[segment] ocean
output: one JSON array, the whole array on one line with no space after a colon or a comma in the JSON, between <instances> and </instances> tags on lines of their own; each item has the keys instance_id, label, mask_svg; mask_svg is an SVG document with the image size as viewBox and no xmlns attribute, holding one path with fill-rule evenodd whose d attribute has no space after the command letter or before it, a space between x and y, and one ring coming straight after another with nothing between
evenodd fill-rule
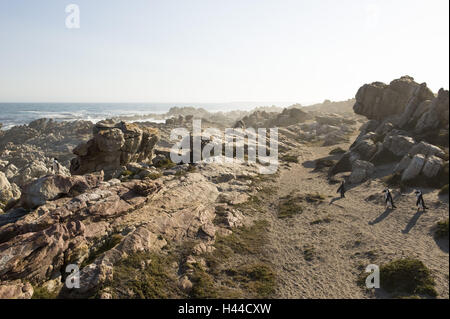
<instances>
[{"instance_id":1,"label":"ocean","mask_svg":"<svg viewBox=\"0 0 450 319\"><path fill-rule=\"evenodd\" d=\"M146 117L147 114L162 114L167 112L171 107L186 107L191 106L205 109L212 112L218 111L247 110L260 106L271 105L266 103L251 102L235 103L200 103L196 104L190 103L0 103L0 121L3 125L2 130L11 128L13 126L27 124L36 119L45 118L53 119L59 121L88 120L94 123L112 117L142 115L142 120L147 120L152 121L151 117ZM289 103L281 103L276 106L287 106L292 105Z\"/></svg>"}]
</instances>

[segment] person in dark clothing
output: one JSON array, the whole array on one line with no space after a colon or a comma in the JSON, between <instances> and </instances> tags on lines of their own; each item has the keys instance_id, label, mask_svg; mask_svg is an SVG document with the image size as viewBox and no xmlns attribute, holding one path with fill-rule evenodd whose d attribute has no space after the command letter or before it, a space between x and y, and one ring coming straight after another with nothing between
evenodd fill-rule
<instances>
[{"instance_id":1,"label":"person in dark clothing","mask_svg":"<svg viewBox=\"0 0 450 319\"><path fill-rule=\"evenodd\" d=\"M341 185L340 186L337 191L337 193L340 193L341 198L345 198L345 191L346 193L345 186L345 181L342 181Z\"/></svg>"},{"instance_id":2,"label":"person in dark clothing","mask_svg":"<svg viewBox=\"0 0 450 319\"><path fill-rule=\"evenodd\" d=\"M420 210L422 209L424 212L427 208L424 201L423 196L423 194L421 190L416 190L415 193L417 199L416 201L416 205L419 211Z\"/></svg>"},{"instance_id":3,"label":"person in dark clothing","mask_svg":"<svg viewBox=\"0 0 450 319\"><path fill-rule=\"evenodd\" d=\"M393 209L397 208L396 207L394 203L392 195L389 189L390 188L387 188L383 191L386 205L386 208L391 207Z\"/></svg>"}]
</instances>

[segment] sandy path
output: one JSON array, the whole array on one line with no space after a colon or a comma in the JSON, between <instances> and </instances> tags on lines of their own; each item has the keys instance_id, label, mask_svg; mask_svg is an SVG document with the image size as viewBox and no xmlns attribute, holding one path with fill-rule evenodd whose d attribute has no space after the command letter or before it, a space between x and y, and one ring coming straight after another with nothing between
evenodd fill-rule
<instances>
[{"instance_id":1,"label":"sandy path","mask_svg":"<svg viewBox=\"0 0 450 319\"><path fill-rule=\"evenodd\" d=\"M333 147L303 147L299 154L299 164L290 164L290 168L281 168L278 181L279 197L295 192L298 194L319 193L326 196L325 202L319 205L305 204L305 211L291 219L282 220L273 215L268 252L277 270L279 281L276 298L365 298L369 297L356 284L357 276L362 272L359 267L368 265L372 263L381 264L403 256L410 256L419 258L431 269L436 280L439 298L449 298L449 286L448 282L449 266L448 243L438 243L434 240L431 232L433 227L438 221L448 217L448 198L442 202L437 195L437 191L425 195L429 207L434 207L424 214L416 214L414 198L413 194L399 194L396 199L397 210L390 212L385 210L382 202L364 200L371 195L380 193L384 186L378 181L366 182L351 189L346 195L346 199L330 202L336 195L337 185L330 185L322 172L313 172L312 168L305 167L302 163L326 156ZM306 261L303 253L305 244L315 250L313 260ZM309 223L328 216L331 222L313 225ZM342 144L341 148L348 148L349 144Z\"/></svg>"}]
</instances>

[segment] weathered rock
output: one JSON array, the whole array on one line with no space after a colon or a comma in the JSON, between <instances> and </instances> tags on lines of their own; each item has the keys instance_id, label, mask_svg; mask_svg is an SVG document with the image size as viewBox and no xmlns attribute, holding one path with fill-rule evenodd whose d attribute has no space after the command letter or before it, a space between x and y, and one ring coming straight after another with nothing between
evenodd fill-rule
<instances>
[{"instance_id":1,"label":"weathered rock","mask_svg":"<svg viewBox=\"0 0 450 319\"><path fill-rule=\"evenodd\" d=\"M404 156L400 162L396 165L394 169L394 173L401 173L406 169L407 169L411 162L412 158L409 154L408 154Z\"/></svg>"},{"instance_id":2,"label":"weathered rock","mask_svg":"<svg viewBox=\"0 0 450 319\"><path fill-rule=\"evenodd\" d=\"M432 100L431 104L426 112L422 114L416 125L415 130L416 133L422 133L427 131L436 129L442 127L442 128L447 127L448 130L449 120L449 91L447 90L440 89L436 98Z\"/></svg>"},{"instance_id":3,"label":"weathered rock","mask_svg":"<svg viewBox=\"0 0 450 319\"><path fill-rule=\"evenodd\" d=\"M433 155L429 156L431 157L428 157L422 170L422 174L427 177L429 178L433 178L437 176L441 169L444 163L444 161L440 158Z\"/></svg>"},{"instance_id":4,"label":"weathered rock","mask_svg":"<svg viewBox=\"0 0 450 319\"><path fill-rule=\"evenodd\" d=\"M395 155L401 157L409 153L412 148L415 144L415 142L413 138L407 136L397 135L390 135L385 138L385 139L383 143L383 147L391 152Z\"/></svg>"},{"instance_id":5,"label":"weathered rock","mask_svg":"<svg viewBox=\"0 0 450 319\"><path fill-rule=\"evenodd\" d=\"M19 280L8 282L0 282L0 299L31 299L34 291L32 285L29 283L23 283Z\"/></svg>"},{"instance_id":6,"label":"weathered rock","mask_svg":"<svg viewBox=\"0 0 450 319\"><path fill-rule=\"evenodd\" d=\"M117 172L121 167L133 162L145 162L151 160L153 149L159 138L159 132L155 129L144 127L141 128L134 124L130 124L123 122L117 123L111 120L98 122L93 128L94 137L86 143L80 145L72 151L79 157L74 158L71 163L71 173L75 175L80 175L104 170L106 180L117 176L112 172Z\"/></svg>"},{"instance_id":7,"label":"weathered rock","mask_svg":"<svg viewBox=\"0 0 450 319\"><path fill-rule=\"evenodd\" d=\"M370 139L364 139L359 142L353 147L351 149L352 153L356 153L358 154L360 159L364 160L368 160L372 158L372 156L376 153L377 149L377 147L375 143Z\"/></svg>"},{"instance_id":8,"label":"weathered rock","mask_svg":"<svg viewBox=\"0 0 450 319\"><path fill-rule=\"evenodd\" d=\"M441 149L438 147L422 141L410 149L409 153L412 157L413 156L417 154L422 154L426 156L430 156L434 155L438 157L443 158L445 157L445 152Z\"/></svg>"},{"instance_id":9,"label":"weathered rock","mask_svg":"<svg viewBox=\"0 0 450 319\"><path fill-rule=\"evenodd\" d=\"M101 173L96 175L75 176L69 177L58 175L52 175L41 178L25 186L20 201L21 205L26 208L35 208L44 204L48 201L54 200L64 195L73 196L84 192L99 185L103 180L103 176Z\"/></svg>"},{"instance_id":10,"label":"weathered rock","mask_svg":"<svg viewBox=\"0 0 450 319\"><path fill-rule=\"evenodd\" d=\"M425 100L429 100L434 98L433 94L425 85L421 85L415 82L414 79L408 76L405 76L393 81L388 85L378 82L365 85L359 89L356 95L356 102L354 106L355 113L365 116L370 119L381 120L393 115L401 115L405 110L409 101L412 97L416 97L419 103Z\"/></svg>"},{"instance_id":11,"label":"weathered rock","mask_svg":"<svg viewBox=\"0 0 450 319\"><path fill-rule=\"evenodd\" d=\"M404 171L402 175L402 181L409 181L414 179L419 176L421 172L426 160L425 156L421 154L417 154L412 158L410 163L406 169Z\"/></svg>"},{"instance_id":12,"label":"weathered rock","mask_svg":"<svg viewBox=\"0 0 450 319\"><path fill-rule=\"evenodd\" d=\"M133 191L137 194L141 196L148 196L158 191L162 187L160 183L156 182L148 181L144 181L146 182L140 182L134 185Z\"/></svg>"},{"instance_id":13,"label":"weathered rock","mask_svg":"<svg viewBox=\"0 0 450 319\"><path fill-rule=\"evenodd\" d=\"M4 203L6 204L13 196L11 185L3 172L0 172L0 202Z\"/></svg>"},{"instance_id":14,"label":"weathered rock","mask_svg":"<svg viewBox=\"0 0 450 319\"><path fill-rule=\"evenodd\" d=\"M352 163L352 172L349 178L350 183L355 184L363 182L365 180L371 176L375 171L375 167L372 163L365 161L357 160Z\"/></svg>"}]
</instances>

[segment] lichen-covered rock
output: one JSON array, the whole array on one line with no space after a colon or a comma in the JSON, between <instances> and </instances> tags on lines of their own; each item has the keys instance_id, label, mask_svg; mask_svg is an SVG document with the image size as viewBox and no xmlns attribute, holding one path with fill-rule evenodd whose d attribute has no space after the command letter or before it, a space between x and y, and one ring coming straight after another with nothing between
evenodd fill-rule
<instances>
[{"instance_id":1,"label":"lichen-covered rock","mask_svg":"<svg viewBox=\"0 0 450 319\"><path fill-rule=\"evenodd\" d=\"M132 162L145 162L151 160L153 149L159 138L159 133L157 129L144 127L140 128L135 124L131 124L123 122L118 123L111 120L106 120L97 123L93 129L94 138L85 143L81 144L75 148L73 152L77 157L72 160L70 169L72 174L77 175L101 171L105 171L105 178L108 179L115 177L113 173L122 167Z\"/></svg>"}]
</instances>

